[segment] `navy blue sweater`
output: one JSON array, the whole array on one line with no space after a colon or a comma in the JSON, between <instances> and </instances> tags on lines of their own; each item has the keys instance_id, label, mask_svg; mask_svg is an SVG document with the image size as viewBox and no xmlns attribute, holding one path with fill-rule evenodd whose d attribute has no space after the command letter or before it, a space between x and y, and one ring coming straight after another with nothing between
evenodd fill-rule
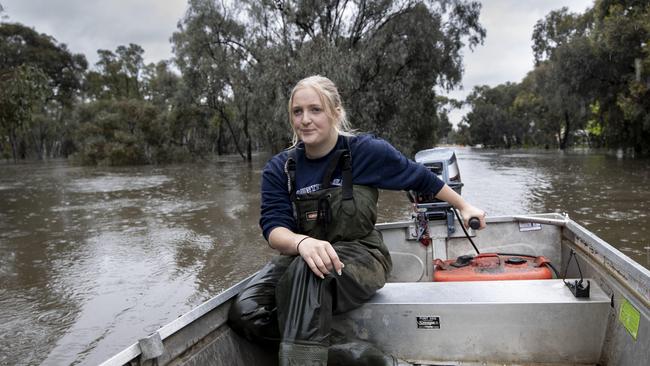
<instances>
[{"instance_id":1,"label":"navy blue sweater","mask_svg":"<svg viewBox=\"0 0 650 366\"><path fill-rule=\"evenodd\" d=\"M387 142L371 135L361 135L349 137L349 146L352 159L352 168L353 184L363 185L392 190L412 190L425 193L438 193L445 184L436 175L422 165L408 159ZM271 158L263 170L261 186L261 212L260 225L266 240L274 227L284 227L295 232L297 228L293 215L287 184L288 179L284 169L288 154L286 150ZM345 137L339 136L336 148L325 156L317 159L308 159L304 153L304 144L298 143L296 153L296 188L298 194L318 191L329 160L334 151L345 147ZM332 186L341 186L341 171L339 167L332 176Z\"/></svg>"}]
</instances>

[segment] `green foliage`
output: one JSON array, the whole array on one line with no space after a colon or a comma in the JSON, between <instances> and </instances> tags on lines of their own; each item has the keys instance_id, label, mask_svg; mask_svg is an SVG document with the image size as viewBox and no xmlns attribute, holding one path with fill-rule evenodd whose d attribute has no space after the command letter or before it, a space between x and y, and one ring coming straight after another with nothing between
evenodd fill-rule
<instances>
[{"instance_id":1,"label":"green foliage","mask_svg":"<svg viewBox=\"0 0 650 366\"><path fill-rule=\"evenodd\" d=\"M224 16L217 6L209 1L191 1L186 17L179 26L183 31L175 33L172 38L177 59L177 63L182 72L185 85L191 85L183 101L199 109L192 112L196 115L201 114L208 116L198 121L204 131L206 126L206 122L216 115L221 122L215 132L216 149L219 154L228 151L231 144L242 157L251 158L251 146L247 122L248 117L244 110L233 116L233 109L250 104L249 91L251 84L249 77L243 70L246 64L253 56L244 44L245 40L245 27L234 20ZM242 146L242 135L248 139L246 156Z\"/></svg>"},{"instance_id":2,"label":"green foliage","mask_svg":"<svg viewBox=\"0 0 650 366\"><path fill-rule=\"evenodd\" d=\"M650 50L648 46L650 38L650 5L645 1L629 1L598 1L594 7L601 42L599 44L599 57L613 65L606 70L607 80L599 85L599 94L608 97L598 99L601 103L601 119L603 126L603 134L606 144L615 147L633 147L638 154L650 154L650 124L647 119L650 112L648 85L650 85Z\"/></svg>"},{"instance_id":3,"label":"green foliage","mask_svg":"<svg viewBox=\"0 0 650 366\"><path fill-rule=\"evenodd\" d=\"M86 165L121 165L142 164L174 161L171 157L163 151L166 143L166 121L160 119L156 107L149 102L131 99L127 100L102 100L86 104L80 107L78 111L79 128L77 138L79 142L79 150L73 158L80 163Z\"/></svg>"},{"instance_id":4,"label":"green foliage","mask_svg":"<svg viewBox=\"0 0 650 366\"><path fill-rule=\"evenodd\" d=\"M247 1L236 9L207 0L191 0L186 15L172 39L177 61L186 84L194 86L192 97L193 103L222 116L218 141L223 141L223 134L230 134L235 148L243 153L242 139L248 143L254 139L275 151L286 146L292 134L287 123L286 103L291 87L300 79L311 74L322 74L333 80L339 87L347 107L350 119L358 130L370 131L389 139L407 153L419 148L429 147L435 142L439 119L435 87L451 88L459 83L462 72L460 50L466 43L473 47L482 41L486 31L478 24L479 3L458 0L444 1L367 1L359 2ZM226 112L229 106L233 107L231 117Z\"/></svg>"},{"instance_id":5,"label":"green foliage","mask_svg":"<svg viewBox=\"0 0 650 366\"><path fill-rule=\"evenodd\" d=\"M602 137L603 133L603 126L595 117L600 115L599 111L600 107L599 103L595 101L590 107L590 115L593 117L588 120L585 130L591 138L591 142L593 146L599 147L603 145Z\"/></svg>"},{"instance_id":6,"label":"green foliage","mask_svg":"<svg viewBox=\"0 0 650 366\"><path fill-rule=\"evenodd\" d=\"M85 90L87 96L94 100L103 99L127 99L131 98L138 99L142 98L143 88L140 82L144 66L143 57L144 51L141 46L131 43L128 47L121 45L117 47L115 53L109 50L98 49L99 60L95 65L97 70L89 72L86 79Z\"/></svg>"},{"instance_id":7,"label":"green foliage","mask_svg":"<svg viewBox=\"0 0 650 366\"><path fill-rule=\"evenodd\" d=\"M483 125L491 125L496 132L500 128L513 132L506 121L519 117L531 127L523 138L537 145L556 145L560 148L570 147L572 136L587 136L590 146L631 147L639 154L650 154L650 63L650 5L645 1L623 0L597 0L592 8L581 14L569 13L566 8L551 12L536 24L533 33L533 48L536 66L522 82L513 106L506 115L498 115L491 110L507 111L500 100L490 100L481 104L482 99L470 96L469 102L476 104L468 119L470 136L473 143L494 144L493 136L484 132L479 133ZM500 86L493 89L481 90L480 95L499 93ZM502 119L498 126L494 125L497 118Z\"/></svg>"},{"instance_id":8,"label":"green foliage","mask_svg":"<svg viewBox=\"0 0 650 366\"><path fill-rule=\"evenodd\" d=\"M518 110L514 108L516 98L519 91L519 85L511 83L506 83L493 88L486 86L477 86L466 100L472 109L464 119L467 124L471 142L493 147L504 147L521 146L524 141L524 135L528 127Z\"/></svg>"},{"instance_id":9,"label":"green foliage","mask_svg":"<svg viewBox=\"0 0 650 366\"><path fill-rule=\"evenodd\" d=\"M47 77L43 71L39 68L26 65L23 65L11 70L5 70L0 76L0 131L8 140L11 150L11 155L15 162L20 155L24 155L25 151L19 151L19 145L29 137L29 131L33 121L33 112L43 104L49 91L47 85Z\"/></svg>"},{"instance_id":10,"label":"green foliage","mask_svg":"<svg viewBox=\"0 0 650 366\"><path fill-rule=\"evenodd\" d=\"M164 162L234 152L250 160L253 145L276 151L286 146L292 133L287 123L286 104L290 89L299 79L312 74L325 74L337 83L343 95L350 118L359 130L370 131L387 138L408 153L434 144L438 137L448 135L451 126L445 114L451 103L437 96L434 90L452 88L460 82L462 71L461 49L466 45L473 47L482 42L486 32L478 22L480 4L465 0L419 1L409 0L392 1L316 2L292 1L245 1L241 3L226 3L209 0L190 0L186 14L172 40L180 76L173 72L168 61L144 65L144 50L138 45L119 46L114 50L98 50L99 59L92 70L83 73L87 66L84 56L71 54L51 37L18 24L2 24L0 31L0 57L10 70L29 62L44 72L48 94L45 98L30 100L30 116L22 119L11 118L13 125L20 124L23 135L9 139L14 147L29 146L40 156L74 153L80 163L114 165Z\"/></svg>"},{"instance_id":11,"label":"green foliage","mask_svg":"<svg viewBox=\"0 0 650 366\"><path fill-rule=\"evenodd\" d=\"M50 98L56 100L60 105L68 106L74 102L74 95L80 86L82 73L87 68L87 61L83 55L70 53L65 44L57 44L54 38L45 34L39 34L33 29L17 23L1 23L0 28L0 63L2 70L10 70L23 65L29 65L40 68L48 78L48 83L52 94Z\"/></svg>"},{"instance_id":12,"label":"green foliage","mask_svg":"<svg viewBox=\"0 0 650 366\"><path fill-rule=\"evenodd\" d=\"M170 63L165 61L143 65L143 50L139 45L131 44L127 46L118 46L116 51L98 50L100 58L95 69L87 73L84 88L87 101L79 107L76 119L80 125L76 139L79 151L74 158L78 163L88 165L107 165L152 164L188 161L206 156L212 149L215 134L208 122L211 116L191 100L194 88L188 87L178 75L171 70Z\"/></svg>"},{"instance_id":13,"label":"green foliage","mask_svg":"<svg viewBox=\"0 0 650 366\"><path fill-rule=\"evenodd\" d=\"M286 147L292 137L285 106L292 86L301 78L315 74L326 75L339 86L350 120L358 130L372 132L391 141L407 154L430 146L443 137L462 143L502 147L529 146L570 147L574 137L593 146L632 147L640 154L650 154L650 4L641 0L598 0L582 14L571 13L565 8L553 11L535 24L532 40L535 66L521 83L476 87L465 102L473 109L454 132L446 116L450 108L458 108L462 103L439 97L435 90L449 90L459 84L463 72L461 48L480 45L486 32L478 22L481 4L471 0L271 1L216 2L212 0L189 0L187 10L171 40L179 75L168 60L144 65L144 50L137 44L122 45L113 50L98 50L99 60L89 72L85 56L70 53L65 45L22 24L0 23L0 147L2 156L15 158L67 156L73 152L81 163L114 165L172 162L200 158L213 154L237 153L250 160L253 146L276 151Z\"/></svg>"},{"instance_id":14,"label":"green foliage","mask_svg":"<svg viewBox=\"0 0 650 366\"><path fill-rule=\"evenodd\" d=\"M176 101L175 99L177 95L181 81L179 76L170 69L170 61L161 61L156 64L150 64L145 66L142 73L142 89L141 94L144 99L150 101L159 108L164 109L170 108Z\"/></svg>"},{"instance_id":15,"label":"green foliage","mask_svg":"<svg viewBox=\"0 0 650 366\"><path fill-rule=\"evenodd\" d=\"M2 136L5 141L9 141L14 159L35 156L42 159L48 156L56 156L68 151L63 149L70 138L67 117L71 114L81 82L82 74L86 67L85 56L70 53L65 44L57 44L54 38L17 23L0 23L0 79L3 108Z\"/></svg>"}]
</instances>

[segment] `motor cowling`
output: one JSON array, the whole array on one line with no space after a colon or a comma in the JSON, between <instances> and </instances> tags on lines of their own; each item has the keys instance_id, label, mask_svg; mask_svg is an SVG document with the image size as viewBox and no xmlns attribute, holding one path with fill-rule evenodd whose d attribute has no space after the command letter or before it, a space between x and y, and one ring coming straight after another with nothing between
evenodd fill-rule
<instances>
[{"instance_id":1,"label":"motor cowling","mask_svg":"<svg viewBox=\"0 0 650 366\"><path fill-rule=\"evenodd\" d=\"M461 178L457 160L454 150L447 148L433 148L417 152L415 156L415 161L425 166L436 175L451 188L459 194L461 194L463 185ZM409 197L416 206L416 211L425 212L428 220L440 220L448 218L451 207L447 202L437 199L432 193L413 192L409 192Z\"/></svg>"}]
</instances>

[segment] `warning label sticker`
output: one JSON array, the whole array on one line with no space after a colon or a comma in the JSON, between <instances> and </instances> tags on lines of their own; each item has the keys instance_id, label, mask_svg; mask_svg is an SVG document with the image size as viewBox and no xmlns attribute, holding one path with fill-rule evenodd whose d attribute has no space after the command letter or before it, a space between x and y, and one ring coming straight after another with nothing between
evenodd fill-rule
<instances>
[{"instance_id":1,"label":"warning label sticker","mask_svg":"<svg viewBox=\"0 0 650 366\"><path fill-rule=\"evenodd\" d=\"M420 329L440 329L440 317L438 316L418 316L417 318L416 316L417 324L417 328Z\"/></svg>"},{"instance_id":2,"label":"warning label sticker","mask_svg":"<svg viewBox=\"0 0 650 366\"><path fill-rule=\"evenodd\" d=\"M637 339L638 332L640 321L640 312L625 298L621 305L619 315L619 321L623 324L626 329L635 340Z\"/></svg>"},{"instance_id":3,"label":"warning label sticker","mask_svg":"<svg viewBox=\"0 0 650 366\"><path fill-rule=\"evenodd\" d=\"M542 228L541 224L537 223L525 222L520 222L519 225L519 231L521 232L532 231L541 230Z\"/></svg>"}]
</instances>

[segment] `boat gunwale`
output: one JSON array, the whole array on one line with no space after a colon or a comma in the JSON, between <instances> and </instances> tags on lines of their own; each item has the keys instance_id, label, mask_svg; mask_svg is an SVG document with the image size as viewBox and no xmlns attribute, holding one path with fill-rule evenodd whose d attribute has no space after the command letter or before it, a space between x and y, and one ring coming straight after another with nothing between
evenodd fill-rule
<instances>
[{"instance_id":1,"label":"boat gunwale","mask_svg":"<svg viewBox=\"0 0 650 366\"><path fill-rule=\"evenodd\" d=\"M590 257L628 291L631 296L630 301L639 303L641 310L650 308L650 271L590 231L573 220L567 221L567 228L574 236L573 241L574 245L585 255Z\"/></svg>"},{"instance_id":2,"label":"boat gunwale","mask_svg":"<svg viewBox=\"0 0 650 366\"><path fill-rule=\"evenodd\" d=\"M251 279L255 276L256 272L227 289L204 302L178 318L160 328L145 338L154 337L157 333L163 341L188 325L199 319L208 313L212 311L236 296ZM123 365L134 359L142 354L139 342L136 342L122 351L101 364L101 366Z\"/></svg>"}]
</instances>

